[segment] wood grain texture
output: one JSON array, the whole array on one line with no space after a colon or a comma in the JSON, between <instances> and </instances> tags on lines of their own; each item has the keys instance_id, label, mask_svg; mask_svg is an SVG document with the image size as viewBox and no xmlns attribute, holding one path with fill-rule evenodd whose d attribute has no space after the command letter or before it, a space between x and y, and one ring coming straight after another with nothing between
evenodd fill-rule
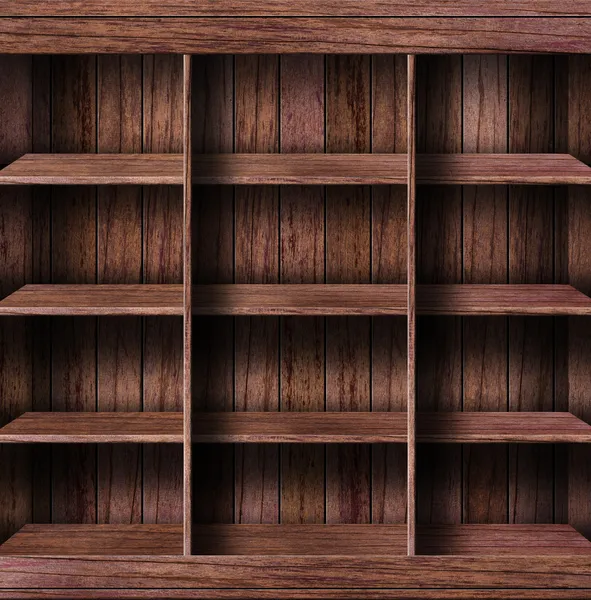
<instances>
[{"instance_id":1,"label":"wood grain texture","mask_svg":"<svg viewBox=\"0 0 591 600\"><path fill-rule=\"evenodd\" d=\"M554 63L551 57L531 57L520 56L509 59L509 152L551 152L554 144ZM512 187L509 191L509 283L552 283L554 279L553 250L554 236L553 226L554 208L552 189ZM516 319L509 320L509 410L549 411L554 409L554 325L551 319ZM554 457L552 448L523 448L510 450L510 523L552 523L554 519Z\"/></svg>"},{"instance_id":2,"label":"wood grain texture","mask_svg":"<svg viewBox=\"0 0 591 600\"><path fill-rule=\"evenodd\" d=\"M281 81L280 114L280 151L295 154L269 155L269 157L298 158L300 152L321 153L324 148L325 88L325 61L323 56L307 55L285 55L280 58ZM280 194L280 282L287 284L315 284L324 282L325 230L325 191L321 186L282 187ZM281 362L280 383L280 407L282 411L323 411L325 404L325 318L287 317L280 320L280 358ZM323 523L325 512L325 448L320 445L290 445L281 447L281 489L280 518L282 523Z\"/></svg>"},{"instance_id":3,"label":"wood grain texture","mask_svg":"<svg viewBox=\"0 0 591 600\"><path fill-rule=\"evenodd\" d=\"M463 152L479 152L484 154L461 156L478 157L485 161L497 156L487 153L506 152L508 108L507 101L507 56L465 56L463 63ZM468 284L502 284L508 281L507 264L507 188L499 186L471 186L463 188L463 279ZM463 384L463 409L469 411L502 411L508 409L507 376L507 318L473 317L463 321L463 345L464 361ZM468 523L506 523L508 514L508 451L506 447L483 447L465 446L463 450L463 522ZM511 155L510 160L516 160L520 164L521 155Z\"/></svg>"},{"instance_id":4,"label":"wood grain texture","mask_svg":"<svg viewBox=\"0 0 591 600\"><path fill-rule=\"evenodd\" d=\"M0 442L39 443L182 443L182 413L116 412L78 412L74 413L54 412L27 412L0 429Z\"/></svg>"},{"instance_id":5,"label":"wood grain texture","mask_svg":"<svg viewBox=\"0 0 591 600\"><path fill-rule=\"evenodd\" d=\"M183 189L179 186L150 186L143 189L143 222L144 226L143 245L143 281L148 284L183 284L183 246L184 230ZM182 56L155 55L143 57L143 151L151 153L183 153L184 126L183 111L183 77ZM183 322L179 318L158 316L145 318L143 343L144 410L155 412L178 412L183 410ZM181 523L183 519L183 452L181 447L149 445L143 448L144 472L144 492L143 501L144 523L155 524Z\"/></svg>"},{"instance_id":6,"label":"wood grain texture","mask_svg":"<svg viewBox=\"0 0 591 600\"><path fill-rule=\"evenodd\" d=\"M178 18L156 19L131 17L124 20L113 18L81 18L73 19L0 17L0 53L136 53L215 54L288 53L301 52L303 38L306 52L327 53L391 54L396 53L546 53L549 49L557 53L588 53L591 49L591 25L588 20L568 17L538 18L518 17L509 19L488 17L431 19L427 18L275 18Z\"/></svg>"},{"instance_id":7,"label":"wood grain texture","mask_svg":"<svg viewBox=\"0 0 591 600\"><path fill-rule=\"evenodd\" d=\"M193 210L192 247L193 281L198 284L232 283L234 276L234 191L229 186L194 186L192 202ZM194 315L193 320L193 363L192 370L193 392L193 408L197 419L202 411L232 411L234 406L234 317L219 317L215 319ZM193 56L192 100L193 152L233 152L233 56ZM193 519L195 523L232 523L234 518L234 446L200 445L193 448Z\"/></svg>"},{"instance_id":8,"label":"wood grain texture","mask_svg":"<svg viewBox=\"0 0 591 600\"><path fill-rule=\"evenodd\" d=\"M279 190L275 187L250 186L235 190L235 283L277 283L279 279ZM235 151L240 152L276 153L278 149L279 56L273 55L235 57ZM235 410L240 411L277 411L279 407L279 318L249 317L235 321ZM241 523L273 523L279 521L279 455L277 447L237 447L236 456L236 474L235 521Z\"/></svg>"},{"instance_id":9,"label":"wood grain texture","mask_svg":"<svg viewBox=\"0 0 591 600\"><path fill-rule=\"evenodd\" d=\"M181 185L183 181L183 155L167 154L64 154L26 154L0 171L0 184L30 185L34 184L55 185L155 185L174 184ZM100 85L103 93L108 89L106 85Z\"/></svg>"},{"instance_id":10,"label":"wood grain texture","mask_svg":"<svg viewBox=\"0 0 591 600\"><path fill-rule=\"evenodd\" d=\"M9 555L134 555L171 555L182 554L183 544L182 525L146 525L140 524L110 525L81 525L26 525L0 547L0 554Z\"/></svg>"},{"instance_id":11,"label":"wood grain texture","mask_svg":"<svg viewBox=\"0 0 591 600\"><path fill-rule=\"evenodd\" d=\"M377 284L405 284L407 275L407 194L404 186L373 186L372 193L372 283ZM372 153L405 153L407 149L407 57L398 55L372 57ZM385 316L372 318L372 389L371 410L376 411L405 411L407 404L406 370L407 366L406 329L406 318ZM402 523L406 521L407 505L407 452L402 445L372 445L372 523Z\"/></svg>"},{"instance_id":12,"label":"wood grain texture","mask_svg":"<svg viewBox=\"0 0 591 600\"><path fill-rule=\"evenodd\" d=\"M55 284L51 285L39 284L28 284L0 302L0 314L11 315L52 315L56 316L77 315L182 315L183 307L182 301L183 287L178 284Z\"/></svg>"},{"instance_id":13,"label":"wood grain texture","mask_svg":"<svg viewBox=\"0 0 591 600\"><path fill-rule=\"evenodd\" d=\"M80 558L40 557L1 557L0 569L5 587L9 589L76 588L94 588L98 583L114 588L144 589L169 588L173 577L176 589L267 588L277 594L277 588L354 589L372 588L396 590L400 588L415 589L428 587L438 589L494 589L498 592L513 588L524 588L542 590L549 588L567 588L571 591L590 588L591 566L590 556L539 556L534 560L529 556L511 556L509 565L507 556L447 556L395 557L379 555L342 556L217 556L213 565L209 556L175 557L84 557Z\"/></svg>"},{"instance_id":14,"label":"wood grain texture","mask_svg":"<svg viewBox=\"0 0 591 600\"><path fill-rule=\"evenodd\" d=\"M326 189L326 240L325 279L327 283L369 283L371 279L371 195L368 186L350 188L336 186ZM371 65L368 57L347 55L326 57L326 152L370 152L371 127L370 96ZM371 401L371 321L366 317L337 317L326 322L326 410L330 412L370 410ZM369 446L350 446L338 448L327 448L326 483L326 522L331 523L366 523L371 521L371 459Z\"/></svg>"},{"instance_id":15,"label":"wood grain texture","mask_svg":"<svg viewBox=\"0 0 591 600\"><path fill-rule=\"evenodd\" d=\"M1 0L0 13L4 16L59 16L63 17L102 16L128 17L133 16L166 17L181 16L236 17L253 16L382 16L511 16L532 16L536 17L569 15L578 16L591 16L591 11L584 0L570 0L558 6L551 0L520 0L509 5L501 0L488 1L482 0L461 0L451 5L443 0L437 2L422 0L409 4L400 0L367 0L362 5L352 0L326 0L320 4L312 0L301 0L297 3L281 0L258 2L254 0L227 0L214 2L187 0L138 0L123 4L114 0L87 0L83 2L72 0L53 1L40 5L32 0L21 0L16 5L8 0Z\"/></svg>"}]
</instances>

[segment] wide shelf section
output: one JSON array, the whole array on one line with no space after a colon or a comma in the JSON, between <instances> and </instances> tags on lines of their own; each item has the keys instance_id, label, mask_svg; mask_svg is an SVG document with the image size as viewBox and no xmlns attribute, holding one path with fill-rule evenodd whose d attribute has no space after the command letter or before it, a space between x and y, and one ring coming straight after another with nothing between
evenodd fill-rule
<instances>
[{"instance_id":1,"label":"wide shelf section","mask_svg":"<svg viewBox=\"0 0 591 600\"><path fill-rule=\"evenodd\" d=\"M0 429L0 443L183 443L183 413L178 412L26 412Z\"/></svg>"},{"instance_id":2,"label":"wide shelf section","mask_svg":"<svg viewBox=\"0 0 591 600\"><path fill-rule=\"evenodd\" d=\"M406 524L392 525L360 525L356 524L334 525L311 524L301 525L193 525L193 554L205 555L405 555L407 548L407 528ZM0 555L28 556L55 555L182 555L182 525L26 525L0 547ZM591 543L570 525L450 525L417 527L417 550L419 554L438 555L562 555L591 554Z\"/></svg>"},{"instance_id":3,"label":"wide shelf section","mask_svg":"<svg viewBox=\"0 0 591 600\"><path fill-rule=\"evenodd\" d=\"M149 316L154 315L183 315L183 284L127 284L123 285L93 284L64 285L56 284L29 284L19 289L12 294L0 301L0 315L51 315L55 316L82 315L103 315L108 316L141 315Z\"/></svg>"},{"instance_id":4,"label":"wide shelf section","mask_svg":"<svg viewBox=\"0 0 591 600\"><path fill-rule=\"evenodd\" d=\"M183 154L26 154L0 171L0 184L81 185L183 185Z\"/></svg>"},{"instance_id":5,"label":"wide shelf section","mask_svg":"<svg viewBox=\"0 0 591 600\"><path fill-rule=\"evenodd\" d=\"M407 154L238 154L197 155L193 157L192 180L194 184L221 185L259 184L264 185L344 185L407 184ZM109 185L135 184L140 185L183 185L183 154L26 154L0 171L0 184ZM417 184L467 185L478 184L525 184L542 185L591 184L591 167L570 155L564 154L418 154L416 160Z\"/></svg>"},{"instance_id":6,"label":"wide shelf section","mask_svg":"<svg viewBox=\"0 0 591 600\"><path fill-rule=\"evenodd\" d=\"M407 443L407 412L227 412L222 413L194 413L192 421L192 440L197 443ZM0 443L183 443L183 414L179 412L153 413L129 412L27 412L0 428ZM418 413L417 418L417 440L423 443L591 443L591 426L570 413L560 412L453 412L449 413Z\"/></svg>"}]
</instances>

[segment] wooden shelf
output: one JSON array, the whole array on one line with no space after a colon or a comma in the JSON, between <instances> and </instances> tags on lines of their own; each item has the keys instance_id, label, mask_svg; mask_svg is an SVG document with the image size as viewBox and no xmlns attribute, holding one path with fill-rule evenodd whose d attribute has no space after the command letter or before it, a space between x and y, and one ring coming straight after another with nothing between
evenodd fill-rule
<instances>
[{"instance_id":1,"label":"wooden shelf","mask_svg":"<svg viewBox=\"0 0 591 600\"><path fill-rule=\"evenodd\" d=\"M591 184L591 168L569 154L438 154L436 155L417 155L417 182L421 184L534 184L538 185L575 184Z\"/></svg>"},{"instance_id":2,"label":"wooden shelf","mask_svg":"<svg viewBox=\"0 0 591 600\"><path fill-rule=\"evenodd\" d=\"M56 316L79 315L109 315L113 316L130 315L183 315L183 286L175 284L101 285L53 285L26 285L4 299L0 303L0 315L52 315Z\"/></svg>"},{"instance_id":3,"label":"wooden shelf","mask_svg":"<svg viewBox=\"0 0 591 600\"><path fill-rule=\"evenodd\" d=\"M321 412L236 412L232 413L221 413L193 414L193 441L204 443L382 443L393 442L406 443L407 423L407 413L377 413L363 412L353 413Z\"/></svg>"},{"instance_id":4,"label":"wooden shelf","mask_svg":"<svg viewBox=\"0 0 591 600\"><path fill-rule=\"evenodd\" d=\"M0 443L183 443L183 413L179 412L144 413L104 412L93 413L89 412L27 412L0 429Z\"/></svg>"},{"instance_id":5,"label":"wooden shelf","mask_svg":"<svg viewBox=\"0 0 591 600\"><path fill-rule=\"evenodd\" d=\"M208 555L406 555L406 525L307 525L218 525L194 526L193 539L193 554ZM0 555L182 555L182 525L26 525L0 547ZM570 555L591 554L591 543L569 525L447 525L439 526L417 527L417 549L419 554L438 555Z\"/></svg>"},{"instance_id":6,"label":"wooden shelf","mask_svg":"<svg viewBox=\"0 0 591 600\"><path fill-rule=\"evenodd\" d=\"M146 525L142 524L124 525L69 524L65 525L47 525L27 524L0 546L0 555L60 555L65 556L82 555L183 555L183 525Z\"/></svg>"},{"instance_id":7,"label":"wooden shelf","mask_svg":"<svg viewBox=\"0 0 591 600\"><path fill-rule=\"evenodd\" d=\"M407 154L220 154L216 155L198 155L194 157L192 179L195 184L231 185L254 184L286 185L379 184L407 184ZM0 184L106 185L183 185L183 157L179 154L26 154L0 171ZM569 154L438 154L417 156L417 184L591 184L591 168Z\"/></svg>"},{"instance_id":8,"label":"wooden shelf","mask_svg":"<svg viewBox=\"0 0 591 600\"><path fill-rule=\"evenodd\" d=\"M0 184L40 184L63 185L183 185L183 154L26 154L0 171Z\"/></svg>"}]
</instances>

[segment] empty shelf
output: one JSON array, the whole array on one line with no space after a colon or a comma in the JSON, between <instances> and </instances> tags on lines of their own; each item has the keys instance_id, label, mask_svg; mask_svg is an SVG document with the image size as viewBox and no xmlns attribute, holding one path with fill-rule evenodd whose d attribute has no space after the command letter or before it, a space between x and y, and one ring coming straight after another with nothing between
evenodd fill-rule
<instances>
[{"instance_id":1,"label":"empty shelf","mask_svg":"<svg viewBox=\"0 0 591 600\"><path fill-rule=\"evenodd\" d=\"M582 315L591 314L591 298L569 285L522 285L518 284L482 285L460 284L462 285L428 285L418 286L417 295L417 311L424 315Z\"/></svg>"},{"instance_id":2,"label":"empty shelf","mask_svg":"<svg viewBox=\"0 0 591 600\"><path fill-rule=\"evenodd\" d=\"M439 154L437 155L417 155L417 182L423 184L587 184L591 184L591 168L571 155L562 154Z\"/></svg>"},{"instance_id":3,"label":"empty shelf","mask_svg":"<svg viewBox=\"0 0 591 600\"><path fill-rule=\"evenodd\" d=\"M407 154L221 154L219 155L202 155L194 157L192 178L195 184L296 184L305 185L356 184L407 184Z\"/></svg>"},{"instance_id":4,"label":"empty shelf","mask_svg":"<svg viewBox=\"0 0 591 600\"><path fill-rule=\"evenodd\" d=\"M165 285L138 284L114 285L89 285L26 285L4 299L0 303L0 315L53 315L58 316L81 315L183 315L183 286L175 284Z\"/></svg>"},{"instance_id":5,"label":"empty shelf","mask_svg":"<svg viewBox=\"0 0 591 600\"><path fill-rule=\"evenodd\" d=\"M194 442L207 443L378 443L395 442L406 443L407 413L371 413L303 412L299 413L279 412L235 412L233 413L194 413L192 421Z\"/></svg>"},{"instance_id":6,"label":"empty shelf","mask_svg":"<svg viewBox=\"0 0 591 600\"><path fill-rule=\"evenodd\" d=\"M101 412L97 413L83 412L28 412L0 428L0 443L183 443L183 413L148 413Z\"/></svg>"},{"instance_id":7,"label":"empty shelf","mask_svg":"<svg viewBox=\"0 0 591 600\"><path fill-rule=\"evenodd\" d=\"M150 185L183 184L183 154L26 154L0 171L0 184L41 184L64 185L121 185L125 184Z\"/></svg>"},{"instance_id":8,"label":"empty shelf","mask_svg":"<svg viewBox=\"0 0 591 600\"><path fill-rule=\"evenodd\" d=\"M417 438L419 442L440 443L516 443L523 442L548 443L591 442L591 426L570 413L564 412L454 412L452 413L421 413L417 415Z\"/></svg>"},{"instance_id":9,"label":"empty shelf","mask_svg":"<svg viewBox=\"0 0 591 600\"><path fill-rule=\"evenodd\" d=\"M201 285L193 287L193 313L200 315L406 315L407 289L406 285L341 284L224 284L222 285Z\"/></svg>"},{"instance_id":10,"label":"empty shelf","mask_svg":"<svg viewBox=\"0 0 591 600\"><path fill-rule=\"evenodd\" d=\"M25 526L0 546L0 555L26 555L31 556L54 555L183 555L183 525L147 525L143 524L125 525L106 525L86 524L64 525L37 525L30 524Z\"/></svg>"}]
</instances>

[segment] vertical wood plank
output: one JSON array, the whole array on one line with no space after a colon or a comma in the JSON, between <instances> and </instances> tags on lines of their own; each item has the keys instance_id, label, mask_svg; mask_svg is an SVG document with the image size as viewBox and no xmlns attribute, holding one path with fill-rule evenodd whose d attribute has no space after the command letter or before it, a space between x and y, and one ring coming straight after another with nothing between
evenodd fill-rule
<instances>
[{"instance_id":1,"label":"vertical wood plank","mask_svg":"<svg viewBox=\"0 0 591 600\"><path fill-rule=\"evenodd\" d=\"M408 336L407 341L407 382L408 388L407 403L408 423L407 446L408 459L407 466L408 521L407 537L407 552L409 556L415 555L416 549L416 366L415 355L416 333L416 223L416 119L415 111L416 93L416 57L411 55L408 59L408 114L407 118L408 178L407 192L408 196L408 207L407 211L408 233L407 286L408 290L407 323Z\"/></svg>"},{"instance_id":2,"label":"vertical wood plank","mask_svg":"<svg viewBox=\"0 0 591 600\"><path fill-rule=\"evenodd\" d=\"M192 199L193 233L193 279L196 284L232 283L234 279L233 240L234 225L233 188L229 186L195 186ZM193 153L232 153L233 146L233 56L194 56L193 60L192 109ZM234 326L232 317L203 318L193 318L193 403L194 419L199 419L199 412L232 411L234 406L233 374L234 368ZM230 445L212 445L196 444L193 449L193 520L197 523L232 523L234 508L234 447Z\"/></svg>"},{"instance_id":3,"label":"vertical wood plank","mask_svg":"<svg viewBox=\"0 0 591 600\"><path fill-rule=\"evenodd\" d=\"M591 124L588 117L591 110L591 60L589 56L568 57L568 152L589 164L591 157ZM568 189L568 268L569 282L586 294L591 294L591 259L588 240L591 223L591 190L586 186L573 186ZM569 318L568 329L568 409L587 422L591 422L591 412L589 402L589 366L591 362L591 323L586 318ZM591 476L591 450L588 446L570 447L568 498L568 521L586 536L591 535L591 505L589 501Z\"/></svg>"},{"instance_id":4,"label":"vertical wood plank","mask_svg":"<svg viewBox=\"0 0 591 600\"><path fill-rule=\"evenodd\" d=\"M57 283L95 283L97 274L96 203L96 188L86 187L54 187L52 200L53 234L52 259L52 282ZM96 56L61 56L53 58L53 152L96 152ZM53 343L52 388L52 409L56 411L95 411L97 399L96 362L96 318L52 318ZM97 518L96 493L96 448L88 445L53 447L53 521L59 523L95 523Z\"/></svg>"},{"instance_id":5,"label":"vertical wood plank","mask_svg":"<svg viewBox=\"0 0 591 600\"><path fill-rule=\"evenodd\" d=\"M183 190L173 186L148 186L144 190L144 283L183 283ZM181 56L156 55L144 57L144 152L183 152L183 70ZM145 319L144 332L144 411L183 411L183 321L177 317L151 317ZM170 445L149 445L144 447L144 521L148 523L183 523L183 449Z\"/></svg>"},{"instance_id":6,"label":"vertical wood plank","mask_svg":"<svg viewBox=\"0 0 591 600\"><path fill-rule=\"evenodd\" d=\"M281 190L280 225L280 248L281 252L280 279L281 283L322 283L324 279L324 189L320 186L284 186ZM281 100L280 107L281 137L281 152L322 152L324 148L324 57L320 55L286 55L281 57ZM325 318L283 317L281 323L281 411L324 411L324 336ZM323 523L325 514L325 448L321 445L286 444L281 447L281 523Z\"/></svg>"},{"instance_id":7,"label":"vertical wood plank","mask_svg":"<svg viewBox=\"0 0 591 600\"><path fill-rule=\"evenodd\" d=\"M191 55L183 55L183 147L184 169L183 202L184 206L183 251L184 319L183 386L183 406L184 418L183 467L184 484L183 495L183 519L184 555L191 555L192 509L192 452L192 401L191 374L192 358L191 354L192 314L192 262L192 229L191 210L192 186L191 163L192 159L191 136Z\"/></svg>"},{"instance_id":8,"label":"vertical wood plank","mask_svg":"<svg viewBox=\"0 0 591 600\"><path fill-rule=\"evenodd\" d=\"M0 107L0 163L4 164L15 159L32 148L33 136L32 57L18 56L1 56L0 61L0 88L2 92ZM0 252L0 292L3 297L29 281L32 277L33 247L31 236L33 229L31 190L24 187L4 188L0 191L0 234L2 241ZM2 319L0 323L0 422L4 425L10 420L31 409L34 401L33 379L35 371L31 363L34 339L30 321L23 319ZM3 445L0 449L0 541L6 539L33 517L33 485L32 477L34 466L30 449Z\"/></svg>"},{"instance_id":9,"label":"vertical wood plank","mask_svg":"<svg viewBox=\"0 0 591 600\"><path fill-rule=\"evenodd\" d=\"M407 152L407 57L402 55L374 55L372 59L372 152L377 153ZM401 186L373 186L372 191L372 283L405 284L407 279L407 190ZM373 317L372 322L372 396L371 409L375 411L407 411L407 318L389 317ZM372 523L402 523L406 522L407 502L407 455L405 446L397 444L375 444L371 446L372 458Z\"/></svg>"},{"instance_id":10,"label":"vertical wood plank","mask_svg":"<svg viewBox=\"0 0 591 600\"><path fill-rule=\"evenodd\" d=\"M464 79L463 94L463 151L481 153L507 153L507 57L499 55L464 56L463 75ZM507 188L500 186L464 186L463 224L464 230L463 248L464 262L463 278L466 284L483 284L506 283L508 279L507 264ZM504 411L508 409L507 362L507 318L471 317L464 319L463 329L464 362L463 385L463 409L467 411ZM507 446L464 445L463 508L464 523L505 523L508 517L508 499Z\"/></svg>"},{"instance_id":11,"label":"vertical wood plank","mask_svg":"<svg viewBox=\"0 0 591 600\"><path fill-rule=\"evenodd\" d=\"M236 188L236 243L235 258L237 283L277 283L279 278L279 215L278 188L266 186L247 186ZM235 56L236 119L235 148L237 152L278 152L278 55L262 55L258 56ZM235 374L236 411L276 411L279 407L279 320L275 317L236 318ZM236 450L236 487L235 520L240 523L276 523L279 519L278 447L274 445L249 445L239 446Z\"/></svg>"},{"instance_id":12,"label":"vertical wood plank","mask_svg":"<svg viewBox=\"0 0 591 600\"><path fill-rule=\"evenodd\" d=\"M326 282L331 283L368 283L371 279L371 196L369 187L336 187L326 188ZM366 56L344 56L327 56L326 123L326 148L328 152L367 152L371 151L370 136L370 59ZM366 411L370 409L371 351L371 320L363 317L328 318L326 329L326 405L327 411ZM326 517L328 523L366 523L371 521L371 471L370 448L366 445L327 446L327 462Z\"/></svg>"},{"instance_id":13,"label":"vertical wood plank","mask_svg":"<svg viewBox=\"0 0 591 600\"><path fill-rule=\"evenodd\" d=\"M510 188L509 209L509 283L553 283L553 192L551 188L515 186ZM514 56L509 59L509 100L510 104L509 147L510 152L553 152L553 57ZM553 411L553 319L516 317L509 320L509 410ZM510 521L518 523L551 523L553 519L553 448L549 446L519 445L510 449Z\"/></svg>"},{"instance_id":14,"label":"vertical wood plank","mask_svg":"<svg viewBox=\"0 0 591 600\"><path fill-rule=\"evenodd\" d=\"M102 186L97 189L98 197L98 282L103 284L130 283L141 283L142 271L142 205L141 188L133 186ZM98 151L103 153L116 152L140 152L142 143L141 120L141 57L115 55L98 57ZM140 411L142 404L142 372L141 318L98 318L98 411ZM103 523L139 523L142 518L142 477L141 448L137 445L103 445L98 447L98 522Z\"/></svg>"},{"instance_id":15,"label":"vertical wood plank","mask_svg":"<svg viewBox=\"0 0 591 600\"><path fill-rule=\"evenodd\" d=\"M419 283L462 283L462 248L462 201L460 187L420 186L417 191L417 277ZM453 153L461 152L461 118L462 58L457 56L431 56L417 58L417 153ZM462 374L461 319L450 317L421 317L418 322L417 335L417 402L417 411L461 411ZM460 447L453 445L442 446L430 445L419 448L417 459L417 521L422 524L461 523L462 468Z\"/></svg>"}]
</instances>

